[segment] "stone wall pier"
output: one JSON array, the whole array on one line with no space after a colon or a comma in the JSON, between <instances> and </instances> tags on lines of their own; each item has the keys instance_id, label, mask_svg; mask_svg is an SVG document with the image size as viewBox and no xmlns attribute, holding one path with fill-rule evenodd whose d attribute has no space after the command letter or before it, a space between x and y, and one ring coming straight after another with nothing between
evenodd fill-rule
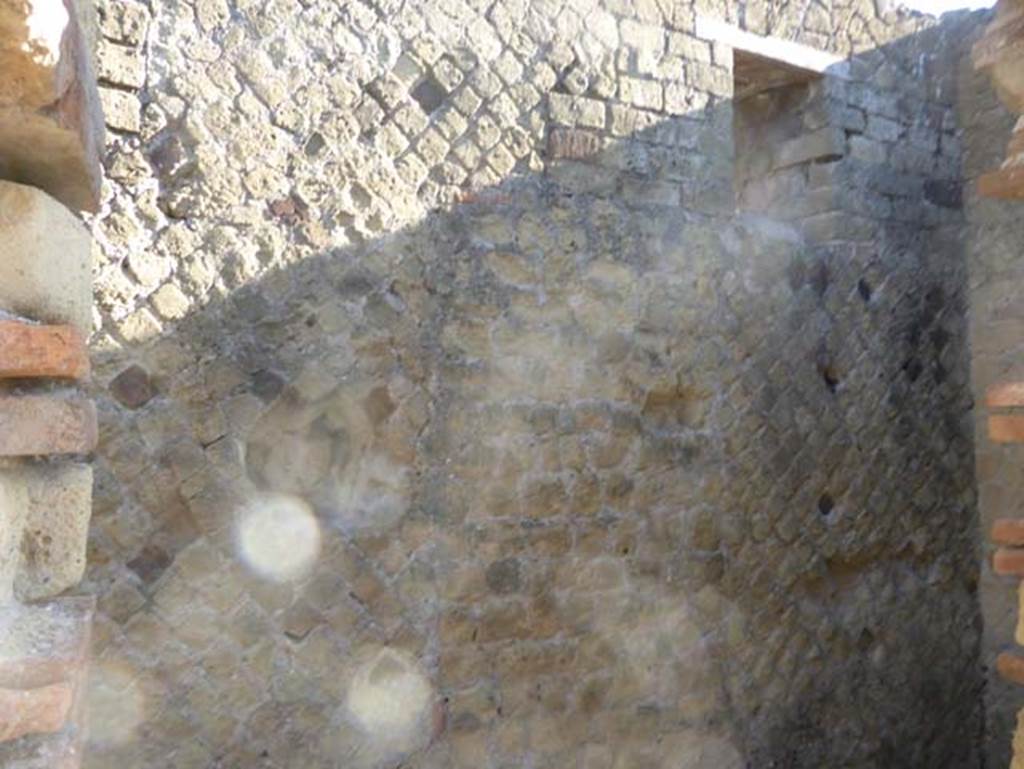
<instances>
[{"instance_id":1,"label":"stone wall pier","mask_svg":"<svg viewBox=\"0 0 1024 769\"><path fill-rule=\"evenodd\" d=\"M93 599L66 595L81 580L86 564L87 531L91 513L93 477L89 459L98 439L96 408L82 389L91 374L86 345L92 327L91 236L79 212L96 210L99 199L104 131L96 82L92 72L87 15L80 16L72 0L3 0L0 4L0 766L22 769L73 769L81 765L84 728L82 716Z\"/></svg>"}]
</instances>

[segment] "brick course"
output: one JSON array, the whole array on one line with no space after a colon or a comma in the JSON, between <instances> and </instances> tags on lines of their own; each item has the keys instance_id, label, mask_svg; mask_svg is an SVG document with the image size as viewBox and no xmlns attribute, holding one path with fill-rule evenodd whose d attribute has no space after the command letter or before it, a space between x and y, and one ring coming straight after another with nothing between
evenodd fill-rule
<instances>
[{"instance_id":1,"label":"brick course","mask_svg":"<svg viewBox=\"0 0 1024 769\"><path fill-rule=\"evenodd\" d=\"M96 447L98 438L96 410L92 402L78 395L23 395L19 396L0 396L0 456L11 457L60 454L78 454L91 452Z\"/></svg>"},{"instance_id":2,"label":"brick course","mask_svg":"<svg viewBox=\"0 0 1024 769\"><path fill-rule=\"evenodd\" d=\"M90 367L84 339L80 332L70 326L42 326L13 321L0 321L0 379L44 377L51 378L84 379L89 375Z\"/></svg>"}]
</instances>

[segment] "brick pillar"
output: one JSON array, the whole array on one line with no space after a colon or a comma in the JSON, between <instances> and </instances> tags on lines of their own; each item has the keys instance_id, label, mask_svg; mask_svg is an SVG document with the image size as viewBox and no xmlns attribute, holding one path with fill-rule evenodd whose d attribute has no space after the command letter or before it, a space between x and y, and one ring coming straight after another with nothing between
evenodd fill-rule
<instances>
[{"instance_id":1,"label":"brick pillar","mask_svg":"<svg viewBox=\"0 0 1024 769\"><path fill-rule=\"evenodd\" d=\"M989 440L997 444L1024 444L1024 382L1005 382L990 387L986 395L985 404L989 412L987 420ZM1024 579L1024 519L996 519L991 529L990 538L995 548L991 564L992 571L999 576L1014 579ZM1024 658L1017 651L1001 652L996 660L996 670L1005 680L1024 686ZM1024 708L1019 712L1013 744L1014 758L1010 769L1024 769ZM1024 611L1019 615L1014 639L1018 646L1024 645ZM1024 609L1024 581L1018 584L1021 608Z\"/></svg>"},{"instance_id":2,"label":"brick pillar","mask_svg":"<svg viewBox=\"0 0 1024 769\"><path fill-rule=\"evenodd\" d=\"M87 459L97 443L96 411L79 387L90 374L86 343L92 326L91 239L79 212L99 209L103 121L86 38L74 0L27 0L0 4L0 396L0 766L29 766L68 769L80 766L83 740L82 707L93 599L64 595L83 575L92 498L92 471Z\"/></svg>"},{"instance_id":3,"label":"brick pillar","mask_svg":"<svg viewBox=\"0 0 1024 769\"><path fill-rule=\"evenodd\" d=\"M1000 0L996 7L995 18L973 47L972 57L975 68L989 76L999 97L1014 114L1024 113L1024 6L1024 0ZM985 403L987 410L987 439L992 444L1024 444L1024 381L1004 381L992 385L986 390ZM978 180L978 193L985 198L1024 199L1024 117L1017 122L1007 149L1007 158L999 169L983 174ZM990 566L995 576L1013 579L1024 579L1024 519L995 519L991 532L991 540L995 547ZM1013 683L1024 686L1024 657L1016 650L1004 650L997 657L995 667L1001 677ZM1013 751L1012 769L1024 769L1024 708L1018 714L1012 745ZM1024 616L1018 616L1015 638L1016 646L1024 645ZM1011 480L1004 476L987 479L979 475L980 482L990 481L996 484ZM1024 600L1024 585L1018 584L1019 597ZM1017 463L1011 459L1010 467Z\"/></svg>"}]
</instances>

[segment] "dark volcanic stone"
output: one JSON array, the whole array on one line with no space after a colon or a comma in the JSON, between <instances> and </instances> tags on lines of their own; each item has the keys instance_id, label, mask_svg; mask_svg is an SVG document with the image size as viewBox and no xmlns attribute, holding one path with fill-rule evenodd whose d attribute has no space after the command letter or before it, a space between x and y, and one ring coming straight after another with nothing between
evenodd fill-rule
<instances>
[{"instance_id":1,"label":"dark volcanic stone","mask_svg":"<svg viewBox=\"0 0 1024 769\"><path fill-rule=\"evenodd\" d=\"M150 401L157 393L147 371L140 366L134 364L119 374L111 381L109 389L114 398L125 407L132 409L140 408Z\"/></svg>"}]
</instances>

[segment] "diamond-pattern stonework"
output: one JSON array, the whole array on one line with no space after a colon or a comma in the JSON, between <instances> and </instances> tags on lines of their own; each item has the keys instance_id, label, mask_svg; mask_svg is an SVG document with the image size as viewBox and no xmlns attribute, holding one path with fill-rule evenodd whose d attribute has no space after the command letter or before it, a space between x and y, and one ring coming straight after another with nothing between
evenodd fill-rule
<instances>
[{"instance_id":1,"label":"diamond-pattern stonework","mask_svg":"<svg viewBox=\"0 0 1024 769\"><path fill-rule=\"evenodd\" d=\"M976 538L962 256L949 232L962 214L927 202L924 186L956 182L961 154L952 114L954 53L973 21L877 13L873 0L828 3L620 2L190 2L150 4L104 0L101 32L145 62L141 88L120 77L107 158L108 189L93 231L100 246L94 364L101 430L86 588L98 593L97 670L104 719L85 753L87 767L493 767L976 767L980 731ZM780 142L817 135L826 146L776 162L733 141L732 57L724 44L695 37L698 12L852 56L846 78L828 77L788 96L797 119L772 123ZM736 213L735 165L752 172Z\"/></svg>"}]
</instances>

